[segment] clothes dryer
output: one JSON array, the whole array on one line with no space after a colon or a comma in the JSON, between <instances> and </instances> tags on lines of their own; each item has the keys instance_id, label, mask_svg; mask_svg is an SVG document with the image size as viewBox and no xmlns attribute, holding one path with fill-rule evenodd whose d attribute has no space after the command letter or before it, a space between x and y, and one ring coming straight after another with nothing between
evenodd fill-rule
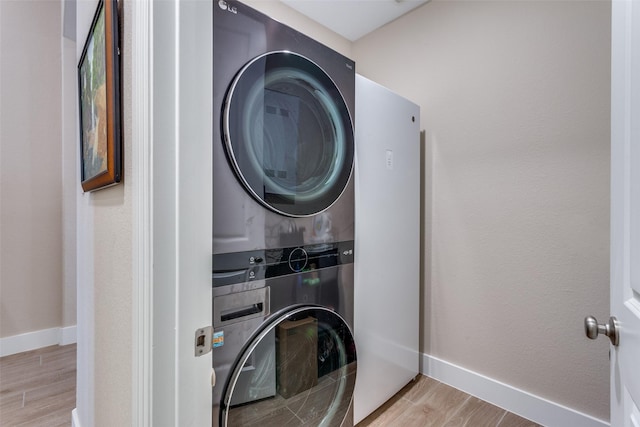
<instances>
[{"instance_id":1,"label":"clothes dryer","mask_svg":"<svg viewBox=\"0 0 640 427\"><path fill-rule=\"evenodd\" d=\"M357 362L353 333L354 186L352 174L354 153L353 121L355 90L355 63L337 52L239 2L220 0L214 5L213 139L213 365L217 378L213 391L213 424L223 426L316 425L353 426L352 400Z\"/></svg>"}]
</instances>

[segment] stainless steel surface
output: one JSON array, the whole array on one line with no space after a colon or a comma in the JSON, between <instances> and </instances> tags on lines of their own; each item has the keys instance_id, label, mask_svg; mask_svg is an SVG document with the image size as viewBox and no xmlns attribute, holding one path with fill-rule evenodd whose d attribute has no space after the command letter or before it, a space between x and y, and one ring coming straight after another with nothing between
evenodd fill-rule
<instances>
[{"instance_id":1,"label":"stainless steel surface","mask_svg":"<svg viewBox=\"0 0 640 427\"><path fill-rule=\"evenodd\" d=\"M619 345L618 323L615 317L611 316L606 324L599 324L594 316L587 316L584 320L585 333L587 337L594 340L601 334L609 337L612 345L617 346Z\"/></svg>"},{"instance_id":2,"label":"stainless steel surface","mask_svg":"<svg viewBox=\"0 0 640 427\"><path fill-rule=\"evenodd\" d=\"M265 286L265 280L259 283L253 282L213 288L214 327L213 364L216 374L216 380L217 386L213 388L213 401L219 400L223 389L227 381L229 373L240 351L268 315L270 311L270 297L269 288ZM259 350L244 368L245 372L250 371L265 360L275 357L275 336L270 341L265 340ZM259 399L275 395L275 371L265 372L265 387L252 398ZM250 400L248 396L238 398L233 404L240 404ZM248 375L242 375L239 381L247 381ZM223 320L224 315L232 315L230 320ZM261 309L253 312L254 307Z\"/></svg>"},{"instance_id":3,"label":"stainless steel surface","mask_svg":"<svg viewBox=\"0 0 640 427\"><path fill-rule=\"evenodd\" d=\"M244 402L243 407L252 407L254 401L268 402L278 399L275 380L270 384L279 362L273 363L277 346L275 335L266 334L257 339L261 329L285 310L292 310L304 305L318 305L341 316L349 327L353 328L353 264L329 265L311 260L310 246L321 247L354 240L354 191L353 162L335 162L336 169L349 173L342 193L323 198L324 207L312 210L319 214L297 217L283 214L259 201L262 191L248 188L244 173L254 173L254 178L280 171L296 171L301 163L310 167L304 171L319 177L314 151L303 152L306 143L323 142L316 130L310 129L311 114L296 122L297 135L313 137L309 140L287 138L268 140L270 130L281 122L265 121L270 105L265 104L265 111L253 121L247 120L230 123L227 103L236 102L238 114L254 117L244 94L254 95L273 90L258 77L257 90L252 86L241 87L236 78L243 69L249 72L248 64L270 52L290 52L307 59L322 70L339 91L342 105L332 104L329 98L322 105L342 111L343 128L352 133L355 101L355 67L353 61L288 27L234 0L214 4L213 133L213 248L215 285L213 289L214 329L213 364L216 385L213 389L213 424L218 427L223 393L230 397L227 403L233 405ZM253 169L244 170L241 155L250 154L242 147L230 147L223 133L232 134L231 129L239 132L238 144L244 144L245 131L259 136L250 140L256 144ZM239 268L217 265L215 259L241 253L248 256L248 264ZM293 186L292 194L273 192L268 194L285 198L286 202L297 203L296 197L303 201L306 195ZM283 251L276 258L284 260L277 269L268 251ZM343 427L352 426L352 409L350 405ZM253 393L255 380L267 386L257 394ZM238 360L249 346L255 347L244 361ZM273 168L277 159L285 160L289 163L281 168ZM230 385L230 372L238 372L238 380ZM315 407L320 417L328 408ZM278 271L277 277L266 274L268 269ZM290 136L285 118L283 123L285 135ZM294 75L306 77L301 68ZM273 420L274 424L264 423L260 425L282 425ZM246 129L241 127L243 123L252 125ZM256 126L264 126L264 135ZM234 387L237 393L225 392ZM234 96L227 100L230 89ZM284 111L296 113L296 108ZM285 267L293 271L280 272ZM280 117L289 117L280 111ZM328 153L323 160L332 158Z\"/></svg>"},{"instance_id":4,"label":"stainless steel surface","mask_svg":"<svg viewBox=\"0 0 640 427\"><path fill-rule=\"evenodd\" d=\"M278 277L266 280L260 280L225 286L213 287L213 301L235 301L240 306L244 306L247 301L259 301L255 295L268 295L268 300L270 315L249 318L236 322L228 322L220 326L214 326L214 334L223 334L223 345L213 348L213 366L216 372L216 385L213 389L213 402L214 422L218 421L223 390L227 387L231 371L244 346L256 342L256 333L262 325L289 307L305 304L322 306L338 313L345 321L349 328L353 329L353 284L354 264L345 264L332 267ZM214 312L218 313L215 319L220 319L222 312L228 311L214 302ZM274 336L270 348L263 351L265 361L276 342ZM249 298L233 299L236 294L254 296ZM256 366L259 362L254 360L249 366ZM219 325L220 320L214 320L214 324Z\"/></svg>"},{"instance_id":5,"label":"stainless steel surface","mask_svg":"<svg viewBox=\"0 0 640 427\"><path fill-rule=\"evenodd\" d=\"M213 200L214 204L213 221L213 254L250 251L255 249L278 248L354 240L354 177L349 178L342 194L323 212L317 215L299 218L285 216L271 210L258 201L255 194L250 194L233 165L234 159L228 156L223 133L225 101L228 91L238 72L253 60L269 52L288 51L309 59L327 74L339 90L351 118L354 118L355 96L355 73L352 62L343 56L314 41L292 29L274 21L238 2L226 2L237 9L236 15L214 7L214 56L213 109L214 113L213 146ZM345 168L352 170L352 163ZM300 129L301 135L306 130Z\"/></svg>"},{"instance_id":6,"label":"stainless steel surface","mask_svg":"<svg viewBox=\"0 0 640 427\"><path fill-rule=\"evenodd\" d=\"M264 318L270 314L270 310L269 287L262 287L262 288L227 294L213 297L213 326L217 329L239 322L244 322L256 318Z\"/></svg>"}]
</instances>

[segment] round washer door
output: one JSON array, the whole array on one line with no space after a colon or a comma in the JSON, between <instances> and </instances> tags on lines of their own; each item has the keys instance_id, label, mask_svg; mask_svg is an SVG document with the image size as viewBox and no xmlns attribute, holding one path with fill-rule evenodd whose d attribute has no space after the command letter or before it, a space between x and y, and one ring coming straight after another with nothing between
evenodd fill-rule
<instances>
[{"instance_id":1,"label":"round washer door","mask_svg":"<svg viewBox=\"0 0 640 427\"><path fill-rule=\"evenodd\" d=\"M347 417L355 385L357 367L355 346L352 334L344 319L333 311L323 307L306 306L291 310L265 323L250 342L244 348L234 366L223 391L220 415L220 426L279 426L290 425L341 426Z\"/></svg>"},{"instance_id":2,"label":"round washer door","mask_svg":"<svg viewBox=\"0 0 640 427\"><path fill-rule=\"evenodd\" d=\"M351 175L354 152L354 140L352 122L346 103L332 79L316 64L303 56L289 52L271 52L256 58L243 67L232 83L225 99L222 123L225 147L231 164L243 185L256 200L276 212L295 217L314 215L330 207L341 195Z\"/></svg>"}]
</instances>

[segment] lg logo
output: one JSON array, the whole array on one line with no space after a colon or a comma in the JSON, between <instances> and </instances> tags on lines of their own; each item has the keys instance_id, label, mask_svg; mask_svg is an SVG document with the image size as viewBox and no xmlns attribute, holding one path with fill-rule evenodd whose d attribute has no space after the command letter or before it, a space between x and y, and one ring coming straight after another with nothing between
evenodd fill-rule
<instances>
[{"instance_id":1,"label":"lg logo","mask_svg":"<svg viewBox=\"0 0 640 427\"><path fill-rule=\"evenodd\" d=\"M237 8L230 5L224 0L219 0L218 3L219 7L223 10L225 10L231 13L237 14Z\"/></svg>"}]
</instances>

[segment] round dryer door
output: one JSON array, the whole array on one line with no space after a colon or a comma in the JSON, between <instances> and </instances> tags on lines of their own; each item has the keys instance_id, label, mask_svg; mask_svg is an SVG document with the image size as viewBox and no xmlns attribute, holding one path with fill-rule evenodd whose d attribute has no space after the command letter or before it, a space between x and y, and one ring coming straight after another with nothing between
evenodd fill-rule
<instances>
[{"instance_id":1,"label":"round dryer door","mask_svg":"<svg viewBox=\"0 0 640 427\"><path fill-rule=\"evenodd\" d=\"M244 187L263 205L279 213L296 217L313 215L330 207L341 195L351 175L354 152L354 140L351 118L344 99L332 79L316 64L302 56L289 52L272 52L254 59L240 71L230 86L224 105L222 123L225 147L231 163Z\"/></svg>"},{"instance_id":2,"label":"round dryer door","mask_svg":"<svg viewBox=\"0 0 640 427\"><path fill-rule=\"evenodd\" d=\"M353 337L349 328L343 319L333 311L326 308L306 306L294 309L267 322L245 347L236 362L223 391L220 415L220 426L281 426L288 425L341 426L352 413L350 409L356 378L356 353Z\"/></svg>"}]
</instances>

